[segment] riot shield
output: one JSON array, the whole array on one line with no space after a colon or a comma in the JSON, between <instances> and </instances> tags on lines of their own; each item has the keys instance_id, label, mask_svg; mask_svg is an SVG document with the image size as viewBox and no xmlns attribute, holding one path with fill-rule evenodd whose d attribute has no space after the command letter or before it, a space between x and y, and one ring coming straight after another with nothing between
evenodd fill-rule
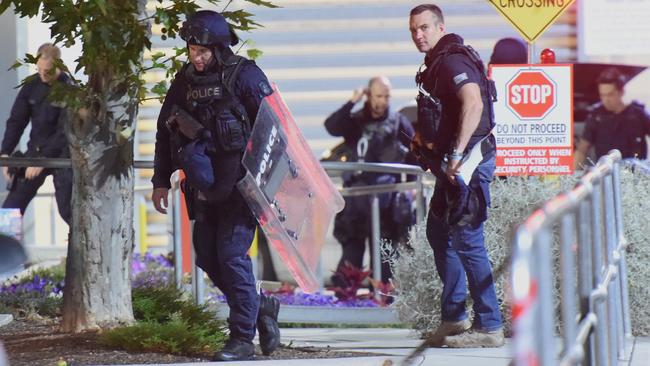
<instances>
[{"instance_id":1,"label":"riot shield","mask_svg":"<svg viewBox=\"0 0 650 366\"><path fill-rule=\"evenodd\" d=\"M321 279L316 275L321 249L324 244L327 231L333 216L343 208L344 200L311 151L274 84L274 93L264 99L259 110L242 162L247 172L244 178L237 183L238 187L257 219L269 242L276 250L301 288L307 293L320 289Z\"/></svg>"}]
</instances>

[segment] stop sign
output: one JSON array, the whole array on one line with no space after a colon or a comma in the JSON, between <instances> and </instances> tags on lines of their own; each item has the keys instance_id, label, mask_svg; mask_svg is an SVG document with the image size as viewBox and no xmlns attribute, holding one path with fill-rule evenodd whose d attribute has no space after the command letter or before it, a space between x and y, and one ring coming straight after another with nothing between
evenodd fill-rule
<instances>
[{"instance_id":1,"label":"stop sign","mask_svg":"<svg viewBox=\"0 0 650 366\"><path fill-rule=\"evenodd\" d=\"M521 119L526 120L536 120L544 118L556 105L556 84L542 70L523 70L518 72L506 85L507 97L507 106L511 110Z\"/></svg>"}]
</instances>

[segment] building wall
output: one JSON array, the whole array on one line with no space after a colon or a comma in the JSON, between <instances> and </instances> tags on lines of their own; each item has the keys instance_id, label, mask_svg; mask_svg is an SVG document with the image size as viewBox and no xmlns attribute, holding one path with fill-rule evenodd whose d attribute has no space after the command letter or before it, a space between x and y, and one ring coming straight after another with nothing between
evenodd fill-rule
<instances>
[{"instance_id":1,"label":"building wall","mask_svg":"<svg viewBox=\"0 0 650 366\"><path fill-rule=\"evenodd\" d=\"M265 53L257 62L273 82L277 84L303 133L317 156L340 141L328 135L323 126L324 119L349 98L353 89L365 85L370 77L380 74L388 76L393 83L392 108L398 108L412 102L416 94L414 76L423 59L413 46L408 29L408 14L411 8L422 2L411 0L274 0L280 9L259 8L238 0L229 7L246 6L264 27L249 33L240 33L241 39L251 41L240 50L243 55L250 46L260 49ZM516 32L485 0L443 0L435 2L444 9L448 31L458 33L481 54L484 60L488 60L494 43L500 38L517 36ZM569 12L547 31L540 39L535 48L553 47L561 61L576 60L575 13ZM155 139L155 125L160 103L150 100L141 107L136 135L137 143L135 154L137 159L151 160ZM33 51L42 43L48 41L49 27L36 20L21 21L23 30L16 35L17 56ZM168 237L167 217L159 215L153 211L151 204L147 203L147 216L151 223L149 240L151 244L166 245ZM159 27L154 27L153 49L171 52L171 46L185 46L181 40L161 40ZM72 70L75 66L73 60L79 55L80 45L72 49L63 49L63 59ZM137 171L137 186L150 186L151 171ZM161 74L153 73L147 77L151 84L161 79ZM23 68L18 75L20 79L34 70ZM148 9L152 9L157 1L151 1Z\"/></svg>"}]
</instances>

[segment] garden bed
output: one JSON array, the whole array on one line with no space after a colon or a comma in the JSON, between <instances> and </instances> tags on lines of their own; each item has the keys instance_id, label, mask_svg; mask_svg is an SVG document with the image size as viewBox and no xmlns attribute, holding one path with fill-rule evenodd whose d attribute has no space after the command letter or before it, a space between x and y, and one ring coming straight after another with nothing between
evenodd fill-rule
<instances>
[{"instance_id":1,"label":"garden bed","mask_svg":"<svg viewBox=\"0 0 650 366\"><path fill-rule=\"evenodd\" d=\"M58 332L58 320L33 320L16 320L0 328L0 339L3 343L9 356L10 366L57 365L58 361L65 360L67 366L99 365L153 364L204 362L209 362L212 355L208 353L193 357L151 352L130 352L109 348L100 344L98 332L88 332L76 334ZM264 356L256 346L256 359L263 360L334 358L368 356L373 354L354 352L345 352L337 351L328 347L292 347L283 345L270 356Z\"/></svg>"}]
</instances>

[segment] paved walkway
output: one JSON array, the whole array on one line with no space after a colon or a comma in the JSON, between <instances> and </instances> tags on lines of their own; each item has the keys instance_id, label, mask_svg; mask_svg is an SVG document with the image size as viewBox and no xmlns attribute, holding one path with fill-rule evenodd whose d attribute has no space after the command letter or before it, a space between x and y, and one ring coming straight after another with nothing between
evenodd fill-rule
<instances>
[{"instance_id":1,"label":"paved walkway","mask_svg":"<svg viewBox=\"0 0 650 366\"><path fill-rule=\"evenodd\" d=\"M381 328L347 329L320 328L282 329L282 342L297 347L330 347L335 350L340 350L379 353L387 356L323 359L273 360L264 361L218 362L176 364L176 366L203 366L212 365L261 366L268 365L297 366L341 365L362 366L398 366L401 362L420 342L411 331L404 329ZM419 366L508 366L511 359L510 343L508 341L505 347L494 349L429 349L418 359L412 364ZM634 339L630 360L619 362L619 366L650 366L650 338L639 338Z\"/></svg>"}]
</instances>

